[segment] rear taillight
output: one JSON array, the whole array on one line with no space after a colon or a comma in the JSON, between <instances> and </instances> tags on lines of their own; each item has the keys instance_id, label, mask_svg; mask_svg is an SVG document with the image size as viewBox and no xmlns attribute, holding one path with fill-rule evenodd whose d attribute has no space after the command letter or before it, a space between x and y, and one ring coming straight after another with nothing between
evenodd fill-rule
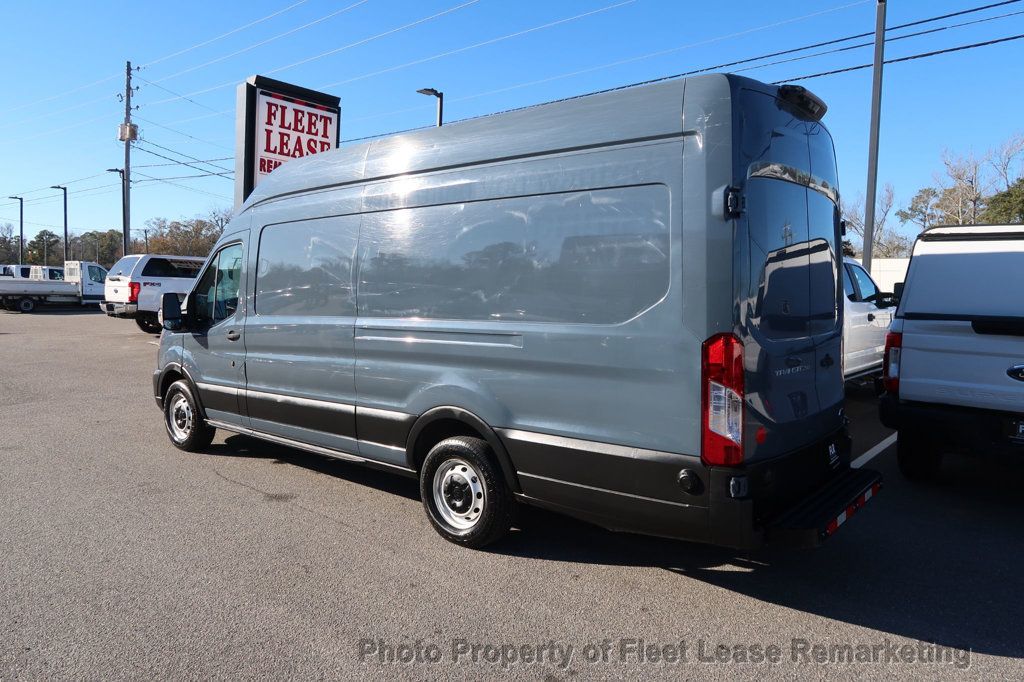
<instances>
[{"instance_id":1,"label":"rear taillight","mask_svg":"<svg viewBox=\"0 0 1024 682\"><path fill-rule=\"evenodd\" d=\"M743 413L744 389L743 345L733 334L718 334L705 341L702 350L702 461L709 466L736 466L743 461Z\"/></svg>"},{"instance_id":2,"label":"rear taillight","mask_svg":"<svg viewBox=\"0 0 1024 682\"><path fill-rule=\"evenodd\" d=\"M128 303L137 303L140 291L141 285L139 282L129 282L129 296Z\"/></svg>"},{"instance_id":3,"label":"rear taillight","mask_svg":"<svg viewBox=\"0 0 1024 682\"><path fill-rule=\"evenodd\" d=\"M902 333L894 332L890 332L886 334L884 353L884 361L883 384L886 391L894 395L898 395L901 360L902 344Z\"/></svg>"}]
</instances>

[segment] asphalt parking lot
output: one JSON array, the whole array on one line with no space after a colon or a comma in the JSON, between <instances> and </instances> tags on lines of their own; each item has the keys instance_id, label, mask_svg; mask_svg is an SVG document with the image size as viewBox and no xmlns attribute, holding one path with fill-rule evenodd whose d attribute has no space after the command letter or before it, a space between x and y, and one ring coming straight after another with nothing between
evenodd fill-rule
<instances>
[{"instance_id":1,"label":"asphalt parking lot","mask_svg":"<svg viewBox=\"0 0 1024 682\"><path fill-rule=\"evenodd\" d=\"M513 536L484 552L448 545L433 532L422 510L415 481L221 432L207 454L186 454L171 447L150 393L155 341L128 322L85 311L50 311L31 315L0 312L0 678L274 677L476 679L506 674L525 679L793 677L1022 678L1020 618L1024 610L1022 464L949 457L938 482L922 485L901 480L885 428L878 423L870 388L854 388L848 398L856 455L878 451L868 465L884 471L885 490L820 549L807 551L769 549L746 555L694 544L616 534L545 512L529 510ZM779 647L780 661L728 662L716 657L717 647L726 644L729 658L756 658L756 647ZM845 645L876 660L817 662L816 644L829 657L842 656ZM647 645L677 647L676 661L652 660Z\"/></svg>"}]
</instances>

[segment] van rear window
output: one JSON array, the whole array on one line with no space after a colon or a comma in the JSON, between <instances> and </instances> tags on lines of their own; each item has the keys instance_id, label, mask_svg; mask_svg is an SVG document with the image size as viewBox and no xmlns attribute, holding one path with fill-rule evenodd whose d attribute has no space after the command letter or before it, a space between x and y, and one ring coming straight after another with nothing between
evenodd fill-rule
<instances>
[{"instance_id":1,"label":"van rear window","mask_svg":"<svg viewBox=\"0 0 1024 682\"><path fill-rule=\"evenodd\" d=\"M203 263L199 261L178 260L165 258L151 258L144 267L141 276L152 277L191 278L196 277Z\"/></svg>"},{"instance_id":2,"label":"van rear window","mask_svg":"<svg viewBox=\"0 0 1024 682\"><path fill-rule=\"evenodd\" d=\"M905 290L900 304L899 314L915 316L1000 317L1024 317L1024 307L1015 293L1024 290L1024 240L982 239L981 240L917 241L908 271Z\"/></svg>"}]
</instances>

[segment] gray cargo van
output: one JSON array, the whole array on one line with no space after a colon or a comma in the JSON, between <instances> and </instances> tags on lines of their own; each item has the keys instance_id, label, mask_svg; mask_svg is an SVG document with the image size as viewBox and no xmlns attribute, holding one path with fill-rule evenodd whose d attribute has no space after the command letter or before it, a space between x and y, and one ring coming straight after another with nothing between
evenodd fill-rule
<instances>
[{"instance_id":1,"label":"gray cargo van","mask_svg":"<svg viewBox=\"0 0 1024 682\"><path fill-rule=\"evenodd\" d=\"M712 75L587 96L373 141L289 162L262 182L227 227L182 307L172 295L163 306L163 336L152 384L172 442L186 451L205 447L217 428L417 477L426 514L442 537L471 547L486 545L508 531L516 504L541 506L612 528L749 549L769 539L816 545L878 491L878 473L851 467L843 404L840 224L833 143L820 119L826 106L804 88L771 86L734 76Z\"/></svg>"}]
</instances>

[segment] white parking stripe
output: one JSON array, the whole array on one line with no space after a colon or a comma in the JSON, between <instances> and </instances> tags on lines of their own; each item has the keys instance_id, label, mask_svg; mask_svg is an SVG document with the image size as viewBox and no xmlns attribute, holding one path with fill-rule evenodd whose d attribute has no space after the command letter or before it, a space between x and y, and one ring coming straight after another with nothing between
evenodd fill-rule
<instances>
[{"instance_id":1,"label":"white parking stripe","mask_svg":"<svg viewBox=\"0 0 1024 682\"><path fill-rule=\"evenodd\" d=\"M898 435L894 433L851 462L851 468L859 468L868 462L876 456L894 444Z\"/></svg>"}]
</instances>

